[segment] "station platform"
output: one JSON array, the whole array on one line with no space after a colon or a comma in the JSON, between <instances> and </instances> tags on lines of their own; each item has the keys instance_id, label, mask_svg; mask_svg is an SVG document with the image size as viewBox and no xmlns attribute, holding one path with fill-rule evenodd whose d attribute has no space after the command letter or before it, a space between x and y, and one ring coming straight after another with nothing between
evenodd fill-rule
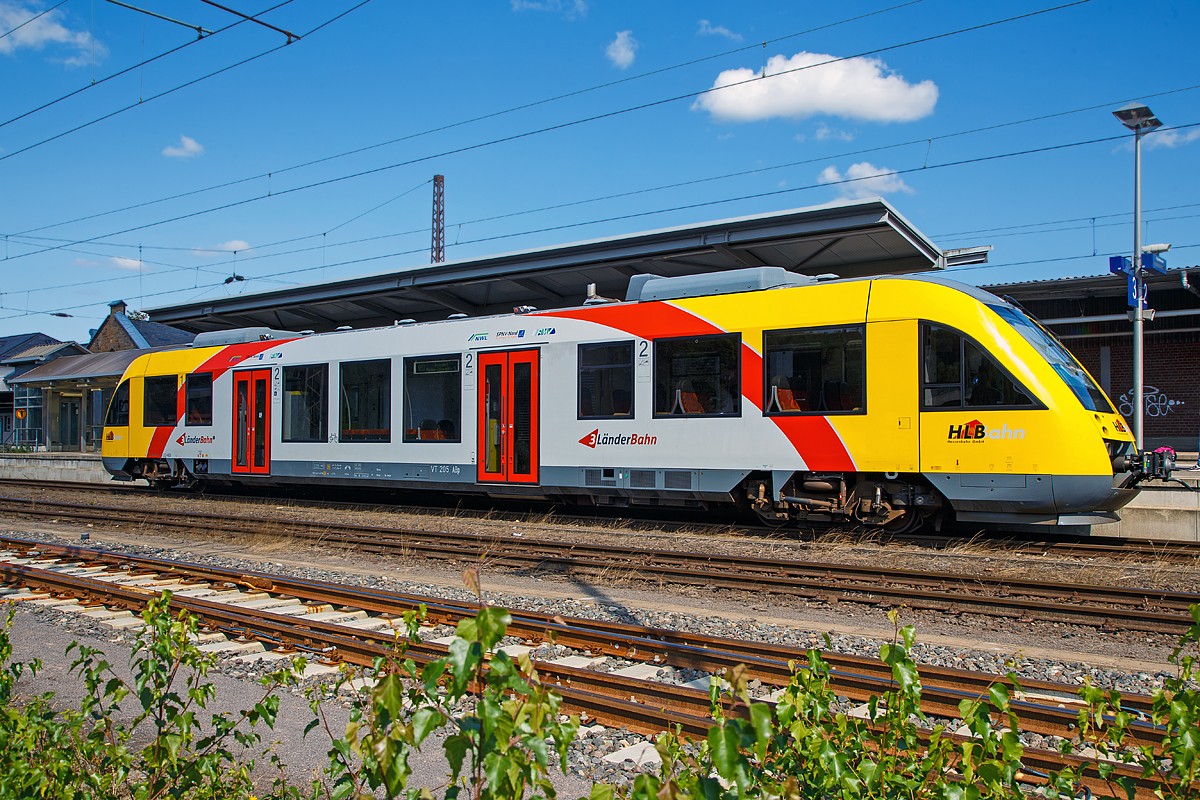
<instances>
[{"instance_id":1,"label":"station platform","mask_svg":"<svg viewBox=\"0 0 1200 800\"><path fill-rule=\"evenodd\" d=\"M62 452L36 452L32 453L0 453L0 478L31 480L64 481L73 481L91 483L109 483L111 475L103 469L100 453Z\"/></svg>"}]
</instances>

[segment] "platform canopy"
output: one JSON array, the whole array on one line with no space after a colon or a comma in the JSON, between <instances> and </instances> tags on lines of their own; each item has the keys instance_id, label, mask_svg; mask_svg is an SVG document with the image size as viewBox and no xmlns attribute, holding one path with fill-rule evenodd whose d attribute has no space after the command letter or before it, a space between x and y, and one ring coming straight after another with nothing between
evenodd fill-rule
<instances>
[{"instance_id":1,"label":"platform canopy","mask_svg":"<svg viewBox=\"0 0 1200 800\"><path fill-rule=\"evenodd\" d=\"M801 275L851 277L879 274L908 274L944 268L948 257L881 198L840 205L791 210L772 214L729 219L460 261L441 263L327 283L150 309L152 320L194 332L261 326L282 330L327 332L343 325L357 328L389 325L398 319L433 320L457 313L479 316L512 312L516 306L532 306L543 310L582 305L589 284L596 284L598 295L623 299L631 276L646 273L669 277L767 265L783 267Z\"/></svg>"}]
</instances>

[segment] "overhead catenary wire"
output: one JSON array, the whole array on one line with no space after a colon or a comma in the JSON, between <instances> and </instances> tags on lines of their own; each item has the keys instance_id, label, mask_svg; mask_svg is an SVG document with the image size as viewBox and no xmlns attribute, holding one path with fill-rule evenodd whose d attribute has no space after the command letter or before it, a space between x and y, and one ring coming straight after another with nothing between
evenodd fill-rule
<instances>
[{"instance_id":1,"label":"overhead catenary wire","mask_svg":"<svg viewBox=\"0 0 1200 800\"><path fill-rule=\"evenodd\" d=\"M1 128L55 105L88 90L135 70L143 68L147 65L180 51L197 43L200 39L195 39L139 62L70 92L6 120L0 122ZM243 19L214 31L211 35L215 36L243 23ZM295 0L285 0L265 10L259 14L265 14L289 4Z\"/></svg>"},{"instance_id":2,"label":"overhead catenary wire","mask_svg":"<svg viewBox=\"0 0 1200 800\"><path fill-rule=\"evenodd\" d=\"M853 55L834 58L821 62L779 71L763 78L755 77L598 114L451 149L441 152L314 182L265 195L260 195L159 221L78 240L73 243L80 244L145 229L159 225L248 204L270 197L276 197L387 171L439 158L463 153L618 116L712 93L759 81L903 48L1030 18L1040 15L1088 3L1093 0L1073 0L1071 2L1006 18L865 51ZM55 249L48 248L23 255L30 255ZM8 156L0 156L1 161Z\"/></svg>"},{"instance_id":3,"label":"overhead catenary wire","mask_svg":"<svg viewBox=\"0 0 1200 800\"><path fill-rule=\"evenodd\" d=\"M0 39L4 38L34 21L64 5L67 0L60 0L60 2L53 6L44 10L5 32L0 35Z\"/></svg>"},{"instance_id":4,"label":"overhead catenary wire","mask_svg":"<svg viewBox=\"0 0 1200 800\"><path fill-rule=\"evenodd\" d=\"M288 46L291 40L211 72L135 102L26 146L0 156L0 162L47 144L152 101L169 95L262 58ZM303 35L307 37L370 2L372 0L362 0L357 5L321 24ZM1079 0L1086 3L1091 0Z\"/></svg>"},{"instance_id":5,"label":"overhead catenary wire","mask_svg":"<svg viewBox=\"0 0 1200 800\"><path fill-rule=\"evenodd\" d=\"M836 181L825 181L801 186L710 201L706 201L682 206L635 213L595 220L591 220L529 230L470 240L460 243L465 245L548 232L608 222L682 210L710 205L719 204L807 190L855 183L881 177L878 175L849 178ZM991 160L1041 153L1050 151L1121 140L1126 137L1122 135L1057 145L1003 154L996 154L929 166L924 164L920 167L890 171L883 176L907 174L969 164L985 162ZM340 246L416 234L425 232L426 228L418 228L413 230L339 243L333 246ZM241 263L252 260L290 255L325 248L325 243L313 247L299 248L294 250L240 259ZM285 243L323 236L323 234L314 234L283 241ZM34 289L27 291L42 291L60 288L68 288L72 285L82 285L75 284ZM396 253L387 254L379 257L391 257L408 254L414 251L403 251ZM1187 125L1179 126L1175 129L1185 129L1199 126L1200 122ZM323 265L326 266L340 266L358 262L352 261ZM1170 206L1155 211L1162 211L1191 206ZM424 181L404 193L408 194L429 181ZM209 267L217 267L230 262L214 262ZM191 269L191 267L176 267L172 271ZM268 277L290 273L286 272L274 273ZM63 245L60 249L68 249L71 245ZM256 249L273 245L263 245ZM114 278L109 280L119 280L123 278Z\"/></svg>"},{"instance_id":6,"label":"overhead catenary wire","mask_svg":"<svg viewBox=\"0 0 1200 800\"><path fill-rule=\"evenodd\" d=\"M882 176L872 175L811 184L675 206L668 208L637 212L578 222L568 223L511 233L482 237L462 242L463 245L476 244L524 236L680 211L732 202L779 195L825 187L852 184L875 179ZM1031 155L1089 145L1107 143L1128 138L1124 135L1115 136L999 154L995 154L888 172L884 176L899 175L962 166ZM257 280L290 276L330 267L349 266L428 251L425 247L363 257L330 264L290 269L251 278ZM198 287L165 290L145 295L149 297L168 295ZM68 311L93 305L92 302L53 310ZM1200 123L1193 123L1173 128L1184 129L1200 127ZM1179 250L1193 245L1179 245ZM215 288L221 284L213 284L208 288ZM987 265L992 266L1014 266L1010 265ZM1044 259L1048 262L1056 259Z\"/></svg>"},{"instance_id":7,"label":"overhead catenary wire","mask_svg":"<svg viewBox=\"0 0 1200 800\"><path fill-rule=\"evenodd\" d=\"M667 72L758 47L753 45L723 52L531 102L369 145L262 173L124 207L25 230L20 233L29 233L118 213L271 177L274 173L285 173L405 141L501 116ZM909 0L903 3L768 40L775 43L920 3L925 0ZM23 115L27 115L74 95L81 89ZM265 13L293 1L286 0ZM1 127L22 117L17 117L7 122L0 122ZM221 32L232 26L216 31ZM195 42L188 42L185 47Z\"/></svg>"}]
</instances>

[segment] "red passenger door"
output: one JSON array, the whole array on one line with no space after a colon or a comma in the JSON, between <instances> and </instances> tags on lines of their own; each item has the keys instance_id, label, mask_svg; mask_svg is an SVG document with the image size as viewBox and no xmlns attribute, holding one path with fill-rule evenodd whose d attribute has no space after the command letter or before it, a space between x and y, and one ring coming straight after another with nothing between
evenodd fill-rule
<instances>
[{"instance_id":1,"label":"red passenger door","mask_svg":"<svg viewBox=\"0 0 1200 800\"><path fill-rule=\"evenodd\" d=\"M479 394L478 407L479 433L478 481L494 482L533 483L538 482L539 374L539 352L534 350L482 353L478 354Z\"/></svg>"},{"instance_id":2,"label":"red passenger door","mask_svg":"<svg viewBox=\"0 0 1200 800\"><path fill-rule=\"evenodd\" d=\"M270 474L269 450L270 446L270 369L234 372L234 390L233 473Z\"/></svg>"}]
</instances>

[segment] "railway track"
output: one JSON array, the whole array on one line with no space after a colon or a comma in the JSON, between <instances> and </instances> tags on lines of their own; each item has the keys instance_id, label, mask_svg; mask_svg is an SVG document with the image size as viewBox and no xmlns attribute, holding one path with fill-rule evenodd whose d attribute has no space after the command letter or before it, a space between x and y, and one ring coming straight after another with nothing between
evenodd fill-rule
<instances>
[{"instance_id":1,"label":"railway track","mask_svg":"<svg viewBox=\"0 0 1200 800\"><path fill-rule=\"evenodd\" d=\"M118 627L138 613L148 598L172 590L171 608L193 612L204 626L247 642L263 642L283 652L305 653L364 666L391 652L395 638L388 622L423 604L428 610L427 623L453 624L477 611L473 604L266 574L188 564L4 537L0 542L0 579L9 587L7 599L28 599L86 613ZM608 726L622 726L651 735L676 725L690 737L705 737L710 721L708 691L641 678L662 666L687 667L717 675L740 663L767 687L782 687L790 680L792 662L807 659L799 649L658 629L514 611L509 633L525 643L505 648L514 656L549 640L584 653L628 661L631 667L607 673L586 668L582 657L536 662L543 679L555 684L569 710L582 712ZM1013 702L1023 731L1070 738L1078 709L1071 686L1027 680ZM933 717L957 718L959 701L986 697L988 687L1004 677L943 668L924 667L922 709ZM891 686L891 669L878 660L827 653L836 692L858 702L885 693ZM1145 719L1152 702L1145 696L1125 696L1124 707L1140 719L1131 728L1134 741L1154 748L1163 734ZM1032 777L1082 760L1030 749L1022 760ZM446 640L416 643L408 653L418 664L446 655ZM1156 783L1122 767L1122 773L1138 781L1139 796L1150 798ZM1106 791L1106 785L1093 774L1087 781L1093 792Z\"/></svg>"},{"instance_id":2,"label":"railway track","mask_svg":"<svg viewBox=\"0 0 1200 800\"><path fill-rule=\"evenodd\" d=\"M607 545L298 521L272 521L238 515L136 510L119 507L0 497L0 513L108 524L148 525L238 535L280 534L319 543L339 543L367 551L455 561L476 562L525 570L623 578L713 589L785 595L818 602L907 607L956 615L965 613L1072 624L1109 629L1181 634L1191 625L1186 608L1200 601L1200 594L1110 586L1070 585L1051 582L810 562L619 547Z\"/></svg>"},{"instance_id":3,"label":"railway track","mask_svg":"<svg viewBox=\"0 0 1200 800\"><path fill-rule=\"evenodd\" d=\"M979 547L1002 551L1081 558L1114 558L1190 564L1200 563L1200 542L1092 536L1086 537L1053 537L1040 540L992 535L981 535L973 529L971 533L955 535L938 535L922 533L892 535L880 532L860 532L865 541L881 544L902 544L932 549L945 549L969 542ZM151 487L112 482L105 484L6 478L0 478L0 486L157 497L198 497L225 502L253 503L276 502L282 498L274 495L219 494L210 491L200 495L182 490L159 490ZM778 533L778 529L755 525L708 524L695 521L644 520L623 518L623 523L631 528L670 532L678 530L692 532L711 530L714 534L754 536ZM368 511L396 511L398 506L384 502L350 502L306 498L301 500L288 496L288 501L300 503L303 507ZM457 516L527 521L529 512L502 512L454 507ZM562 513L556 510L553 518L563 522L593 522L610 518L605 516ZM445 513L447 506L412 505L405 501L403 509L409 512ZM799 540L813 538L796 529L792 534Z\"/></svg>"}]
</instances>

